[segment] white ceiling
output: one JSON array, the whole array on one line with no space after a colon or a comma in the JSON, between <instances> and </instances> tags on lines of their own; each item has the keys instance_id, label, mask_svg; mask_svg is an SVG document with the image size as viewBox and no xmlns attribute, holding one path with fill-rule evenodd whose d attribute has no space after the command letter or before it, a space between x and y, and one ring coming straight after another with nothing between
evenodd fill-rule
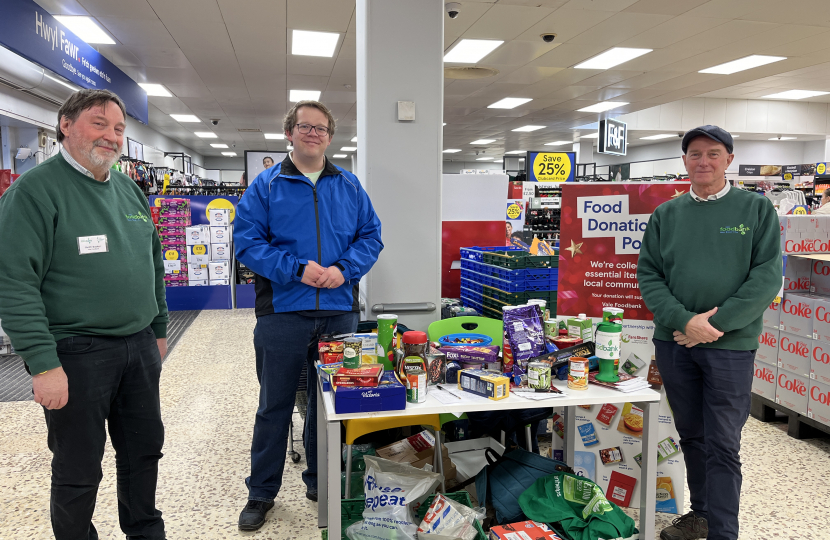
<instances>
[{"instance_id":1,"label":"white ceiling","mask_svg":"<svg viewBox=\"0 0 830 540\"><path fill-rule=\"evenodd\" d=\"M445 51L462 38L500 39L506 42L477 65L498 69L498 75L478 80L445 80L444 147L464 149L454 159L485 149L489 155L509 150L541 148L545 142L574 139L573 128L597 121L598 114L575 111L603 100L630 102L611 112L616 116L695 96L750 99L789 89L830 90L830 0L467 0L457 19L445 18ZM150 126L205 155L221 155L210 142L236 143L236 150L284 150L284 141L266 141L261 133L239 133L237 129L259 129L265 132L281 132L281 118L289 107L289 89L319 90L339 123L332 149L344 147L356 133L356 100L355 3L349 0L35 0L53 15L91 15L117 40L117 44L95 47L136 81L164 84L176 97L150 97ZM292 28L342 33L334 58L301 57L287 54ZM655 51L610 70L575 70L573 66L613 46L651 48ZM787 60L731 75L700 74L699 70L752 54L785 55ZM512 110L486 108L503 97L522 97L534 100ZM180 124L168 116L172 113L198 115L203 124ZM530 133L514 133L509 130L528 124L545 125L545 129ZM202 140L193 131L214 131L219 139ZM469 142L483 138L497 139L492 145L473 147ZM543 43L540 33L557 33L555 43ZM805 101L830 103L830 95ZM208 120L221 120L215 129Z\"/></svg>"}]
</instances>

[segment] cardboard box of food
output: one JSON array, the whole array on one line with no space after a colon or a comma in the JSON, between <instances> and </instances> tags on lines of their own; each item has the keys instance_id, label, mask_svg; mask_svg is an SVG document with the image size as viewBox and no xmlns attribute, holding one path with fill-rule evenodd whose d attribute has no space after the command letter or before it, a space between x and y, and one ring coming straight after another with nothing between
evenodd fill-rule
<instances>
[{"instance_id":1,"label":"cardboard box of food","mask_svg":"<svg viewBox=\"0 0 830 540\"><path fill-rule=\"evenodd\" d=\"M335 412L339 414L396 410L404 410L406 406L406 389L403 384L398 381L393 372L385 372L382 377L379 386L372 388L334 386L334 400Z\"/></svg>"},{"instance_id":2,"label":"cardboard box of food","mask_svg":"<svg viewBox=\"0 0 830 540\"><path fill-rule=\"evenodd\" d=\"M199 245L206 245L210 244L210 232L208 226L200 225L195 226L186 227L186 242L188 246Z\"/></svg>"},{"instance_id":3,"label":"cardboard box of food","mask_svg":"<svg viewBox=\"0 0 830 540\"><path fill-rule=\"evenodd\" d=\"M500 400L509 397L509 393L510 379L496 372L472 369L463 369L458 372L458 385L459 389L493 400Z\"/></svg>"},{"instance_id":4,"label":"cardboard box of food","mask_svg":"<svg viewBox=\"0 0 830 540\"><path fill-rule=\"evenodd\" d=\"M216 262L212 262L208 264L209 279L214 280L228 280L230 276L230 266L228 261L218 261Z\"/></svg>"},{"instance_id":5,"label":"cardboard box of food","mask_svg":"<svg viewBox=\"0 0 830 540\"><path fill-rule=\"evenodd\" d=\"M774 400L776 393L776 380L778 372L778 367L758 362L754 362L754 373L752 385L752 392L760 396L770 400Z\"/></svg>"},{"instance_id":6,"label":"cardboard box of food","mask_svg":"<svg viewBox=\"0 0 830 540\"><path fill-rule=\"evenodd\" d=\"M808 408L807 415L808 417L824 424L830 426L830 385L811 381L808 402Z\"/></svg>"},{"instance_id":7,"label":"cardboard box of food","mask_svg":"<svg viewBox=\"0 0 830 540\"><path fill-rule=\"evenodd\" d=\"M808 407L808 385L810 381L807 377L802 377L791 373L785 370L779 369L776 379L776 393L775 402L791 410L800 414L806 415Z\"/></svg>"},{"instance_id":8,"label":"cardboard box of food","mask_svg":"<svg viewBox=\"0 0 830 540\"><path fill-rule=\"evenodd\" d=\"M805 378L809 377L812 351L814 341L812 339L794 335L785 332L781 332L779 342L778 367Z\"/></svg>"},{"instance_id":9,"label":"cardboard box of food","mask_svg":"<svg viewBox=\"0 0 830 540\"><path fill-rule=\"evenodd\" d=\"M776 303L774 302L768 306L763 315L763 325L769 328L773 328L780 331L780 312L781 302Z\"/></svg>"},{"instance_id":10,"label":"cardboard box of food","mask_svg":"<svg viewBox=\"0 0 830 540\"><path fill-rule=\"evenodd\" d=\"M195 280L206 280L210 279L207 264L187 264L188 272L188 279L192 281Z\"/></svg>"},{"instance_id":11,"label":"cardboard box of food","mask_svg":"<svg viewBox=\"0 0 830 540\"><path fill-rule=\"evenodd\" d=\"M780 330L764 327L758 339L759 345L756 354L755 360L777 367L778 363Z\"/></svg>"},{"instance_id":12,"label":"cardboard box of food","mask_svg":"<svg viewBox=\"0 0 830 540\"><path fill-rule=\"evenodd\" d=\"M528 539L539 540L563 540L556 533L543 523L532 521L525 521L503 525L495 526L490 529L488 540L524 540Z\"/></svg>"},{"instance_id":13,"label":"cardboard box of food","mask_svg":"<svg viewBox=\"0 0 830 540\"><path fill-rule=\"evenodd\" d=\"M210 226L210 243L232 243L232 227L227 225L223 226Z\"/></svg>"},{"instance_id":14,"label":"cardboard box of food","mask_svg":"<svg viewBox=\"0 0 830 540\"><path fill-rule=\"evenodd\" d=\"M208 286L209 284L209 280L203 279L199 280L189 280L188 283L189 286Z\"/></svg>"},{"instance_id":15,"label":"cardboard box of food","mask_svg":"<svg viewBox=\"0 0 830 540\"><path fill-rule=\"evenodd\" d=\"M384 368L382 364L365 364L358 368L354 369L346 368L340 368L332 378L332 384L336 386L363 387L377 387L384 373Z\"/></svg>"},{"instance_id":16,"label":"cardboard box of food","mask_svg":"<svg viewBox=\"0 0 830 540\"><path fill-rule=\"evenodd\" d=\"M224 208L212 208L207 210L208 218L210 226L225 226L230 224L230 209Z\"/></svg>"},{"instance_id":17,"label":"cardboard box of food","mask_svg":"<svg viewBox=\"0 0 830 540\"><path fill-rule=\"evenodd\" d=\"M230 280L228 279L213 279L209 280L209 285L212 286L226 286L230 285Z\"/></svg>"},{"instance_id":18,"label":"cardboard box of food","mask_svg":"<svg viewBox=\"0 0 830 540\"><path fill-rule=\"evenodd\" d=\"M210 247L211 261L229 261L232 257L233 253L229 243L212 243Z\"/></svg>"},{"instance_id":19,"label":"cardboard box of food","mask_svg":"<svg viewBox=\"0 0 830 540\"><path fill-rule=\"evenodd\" d=\"M797 292L809 292L811 288L811 260L799 257L785 256L783 264L784 278L784 293Z\"/></svg>"},{"instance_id":20,"label":"cardboard box of food","mask_svg":"<svg viewBox=\"0 0 830 540\"><path fill-rule=\"evenodd\" d=\"M781 309L781 327L782 331L800 336L809 337L813 337L813 322L814 304L817 297L808 294L790 293L786 293L782 302Z\"/></svg>"}]
</instances>

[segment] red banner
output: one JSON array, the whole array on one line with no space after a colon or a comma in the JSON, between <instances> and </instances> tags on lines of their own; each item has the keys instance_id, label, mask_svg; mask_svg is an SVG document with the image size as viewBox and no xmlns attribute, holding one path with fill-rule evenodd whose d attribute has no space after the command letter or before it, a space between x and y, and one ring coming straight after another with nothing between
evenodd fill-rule
<instances>
[{"instance_id":1,"label":"red banner","mask_svg":"<svg viewBox=\"0 0 830 540\"><path fill-rule=\"evenodd\" d=\"M653 316L643 304L636 277L637 264L641 242L650 214L662 203L680 196L689 196L689 182L634 182L630 183L567 183L562 185L562 202L557 313L564 315L585 314L590 317L602 317L602 307L611 306L624 309L626 320L652 320Z\"/></svg>"}]
</instances>

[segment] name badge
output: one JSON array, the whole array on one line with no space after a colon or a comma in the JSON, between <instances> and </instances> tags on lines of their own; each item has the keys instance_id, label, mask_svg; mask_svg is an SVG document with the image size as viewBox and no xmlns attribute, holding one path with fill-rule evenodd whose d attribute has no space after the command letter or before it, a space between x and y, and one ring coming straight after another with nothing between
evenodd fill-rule
<instances>
[{"instance_id":1,"label":"name badge","mask_svg":"<svg viewBox=\"0 0 830 540\"><path fill-rule=\"evenodd\" d=\"M77 238L80 255L98 253L104 253L108 252L108 244L106 235L97 235L93 236L79 237Z\"/></svg>"}]
</instances>

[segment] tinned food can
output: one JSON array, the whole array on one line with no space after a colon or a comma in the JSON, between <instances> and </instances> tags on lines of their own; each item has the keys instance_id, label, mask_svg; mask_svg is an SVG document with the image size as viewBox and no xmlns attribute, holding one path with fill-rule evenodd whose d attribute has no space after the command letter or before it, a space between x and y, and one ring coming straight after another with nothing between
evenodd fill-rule
<instances>
[{"instance_id":1,"label":"tinned food can","mask_svg":"<svg viewBox=\"0 0 830 540\"><path fill-rule=\"evenodd\" d=\"M568 380L568 388L576 390L586 390L588 386L589 360L587 358L577 357L571 357L569 361Z\"/></svg>"},{"instance_id":2,"label":"tinned food can","mask_svg":"<svg viewBox=\"0 0 830 540\"><path fill-rule=\"evenodd\" d=\"M343 340L343 359L344 367L350 369L356 369L361 366L362 358L362 339L354 337L348 337Z\"/></svg>"},{"instance_id":3,"label":"tinned food can","mask_svg":"<svg viewBox=\"0 0 830 540\"><path fill-rule=\"evenodd\" d=\"M406 375L406 389L407 402L412 403L422 403L426 401L427 391L427 375L424 370L418 369L419 370L408 371Z\"/></svg>"},{"instance_id":4,"label":"tinned food can","mask_svg":"<svg viewBox=\"0 0 830 540\"><path fill-rule=\"evenodd\" d=\"M542 362L530 362L528 365L527 374L529 387L536 389L550 389L551 385L551 368L549 364Z\"/></svg>"}]
</instances>

